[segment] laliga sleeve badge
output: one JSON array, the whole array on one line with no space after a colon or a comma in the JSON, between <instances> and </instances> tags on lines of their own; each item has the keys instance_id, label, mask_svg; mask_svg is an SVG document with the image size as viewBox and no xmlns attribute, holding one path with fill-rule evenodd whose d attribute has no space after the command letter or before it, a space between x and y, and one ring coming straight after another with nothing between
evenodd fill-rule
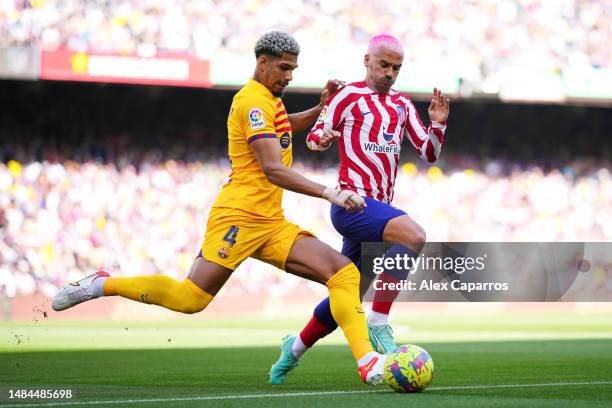
<instances>
[{"instance_id":1,"label":"laliga sleeve badge","mask_svg":"<svg viewBox=\"0 0 612 408\"><path fill-rule=\"evenodd\" d=\"M249 121L251 129L254 130L260 129L265 127L265 124L264 115L261 109L257 108L252 108L249 112Z\"/></svg>"},{"instance_id":2,"label":"laliga sleeve badge","mask_svg":"<svg viewBox=\"0 0 612 408\"><path fill-rule=\"evenodd\" d=\"M327 113L327 106L328 105L324 106L316 122L316 124L318 124L323 123L326 117Z\"/></svg>"}]
</instances>

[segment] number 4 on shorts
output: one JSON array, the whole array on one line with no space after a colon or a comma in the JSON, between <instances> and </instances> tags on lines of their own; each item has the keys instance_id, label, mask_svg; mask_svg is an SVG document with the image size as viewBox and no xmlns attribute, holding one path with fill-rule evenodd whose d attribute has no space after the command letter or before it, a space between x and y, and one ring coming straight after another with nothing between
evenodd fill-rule
<instances>
[{"instance_id":1,"label":"number 4 on shorts","mask_svg":"<svg viewBox=\"0 0 612 408\"><path fill-rule=\"evenodd\" d=\"M223 239L224 241L229 243L232 247L236 242L236 237L239 231L239 228L235 226L232 226L225 235Z\"/></svg>"}]
</instances>

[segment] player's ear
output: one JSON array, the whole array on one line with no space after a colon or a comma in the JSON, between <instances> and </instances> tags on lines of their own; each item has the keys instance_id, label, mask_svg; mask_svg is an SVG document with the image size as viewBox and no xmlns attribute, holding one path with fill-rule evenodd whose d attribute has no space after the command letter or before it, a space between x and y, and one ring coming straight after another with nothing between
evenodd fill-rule
<instances>
[{"instance_id":1,"label":"player's ear","mask_svg":"<svg viewBox=\"0 0 612 408\"><path fill-rule=\"evenodd\" d=\"M268 56L265 54L261 54L257 59L257 66L263 69L267 66L268 62Z\"/></svg>"},{"instance_id":2,"label":"player's ear","mask_svg":"<svg viewBox=\"0 0 612 408\"><path fill-rule=\"evenodd\" d=\"M365 54L364 59L364 66L367 68L370 58L369 54Z\"/></svg>"},{"instance_id":3,"label":"player's ear","mask_svg":"<svg viewBox=\"0 0 612 408\"><path fill-rule=\"evenodd\" d=\"M265 54L261 54L258 58L257 56L257 68L262 72L264 72L268 66L269 61L270 63L270 58L269 56Z\"/></svg>"}]
</instances>

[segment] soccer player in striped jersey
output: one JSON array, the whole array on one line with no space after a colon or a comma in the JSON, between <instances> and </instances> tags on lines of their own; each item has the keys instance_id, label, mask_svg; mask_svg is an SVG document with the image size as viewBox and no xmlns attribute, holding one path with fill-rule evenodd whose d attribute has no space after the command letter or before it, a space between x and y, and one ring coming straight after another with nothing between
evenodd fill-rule
<instances>
[{"instance_id":1,"label":"soccer player in striped jersey","mask_svg":"<svg viewBox=\"0 0 612 408\"><path fill-rule=\"evenodd\" d=\"M52 307L58 312L99 296L119 296L143 303L154 304L182 313L196 313L206 308L234 271L246 258L253 257L294 274L326 285L329 293L330 312L341 327L357 363L359 373L363 382L374 385L384 382L384 357L374 351L370 343L359 293L360 272L350 260L319 240L310 233L285 219L282 207L283 189L325 199L350 211L361 211L364 207L364 199L353 191L330 188L311 181L292 169L292 131L306 130L320 114L324 103L337 87L331 80L322 93L321 105L300 113L287 114L281 97L297 66L299 45L288 33L273 31L262 36L255 45L256 68L252 79L234 96L228 118L228 146L232 167L230 179L222 188L210 212L203 245L186 279L178 281L162 274L132 277L111 277L108 273L100 271L77 282L66 284L54 297Z\"/></svg>"},{"instance_id":2,"label":"soccer player in striped jersey","mask_svg":"<svg viewBox=\"0 0 612 408\"><path fill-rule=\"evenodd\" d=\"M366 77L364 81L351 83L338 90L327 102L314 126L307 137L307 145L311 150L320 151L327 150L333 141L337 141L340 155L340 165L338 183L340 189L353 192L363 197L367 205L362 213L350 213L335 204L330 207L333 226L343 237L342 253L349 258L361 269L361 242L386 242L394 244L387 253L388 258L398 255L418 256L425 242L425 232L421 226L402 210L391 205L402 142L406 137L423 160L433 163L439 156L443 145L450 102L436 87L428 110L431 125L424 127L410 98L392 89L402 66L404 52L401 43L392 35L380 34L370 39L364 61ZM298 336L286 336L281 346L281 357L271 368L270 381L273 385L283 383L288 373L297 365L302 354L318 340L335 330L337 324L331 314L328 297L316 307L313 316ZM370 341L375 349L382 353L390 353L397 348L387 318L398 291L384 289L375 292L371 311L367 320ZM388 270L377 278L386 284L404 279L408 271ZM375 276L369 271L362 270L361 291L362 297ZM382 289L386 285L376 285Z\"/></svg>"}]
</instances>

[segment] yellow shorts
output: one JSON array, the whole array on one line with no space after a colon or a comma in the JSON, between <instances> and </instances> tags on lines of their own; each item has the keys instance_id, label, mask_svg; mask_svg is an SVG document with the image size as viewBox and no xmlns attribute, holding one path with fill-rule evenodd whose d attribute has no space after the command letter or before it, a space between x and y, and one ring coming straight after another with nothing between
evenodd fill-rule
<instances>
[{"instance_id":1,"label":"yellow shorts","mask_svg":"<svg viewBox=\"0 0 612 408\"><path fill-rule=\"evenodd\" d=\"M284 219L278 220L271 220L252 216L235 209L214 207L210 212L204 242L202 246L202 254L205 259L233 270L237 268L246 258L251 257L273 265L285 271L285 262L295 241L304 236L315 236L310 232L302 229L298 226Z\"/></svg>"}]
</instances>

